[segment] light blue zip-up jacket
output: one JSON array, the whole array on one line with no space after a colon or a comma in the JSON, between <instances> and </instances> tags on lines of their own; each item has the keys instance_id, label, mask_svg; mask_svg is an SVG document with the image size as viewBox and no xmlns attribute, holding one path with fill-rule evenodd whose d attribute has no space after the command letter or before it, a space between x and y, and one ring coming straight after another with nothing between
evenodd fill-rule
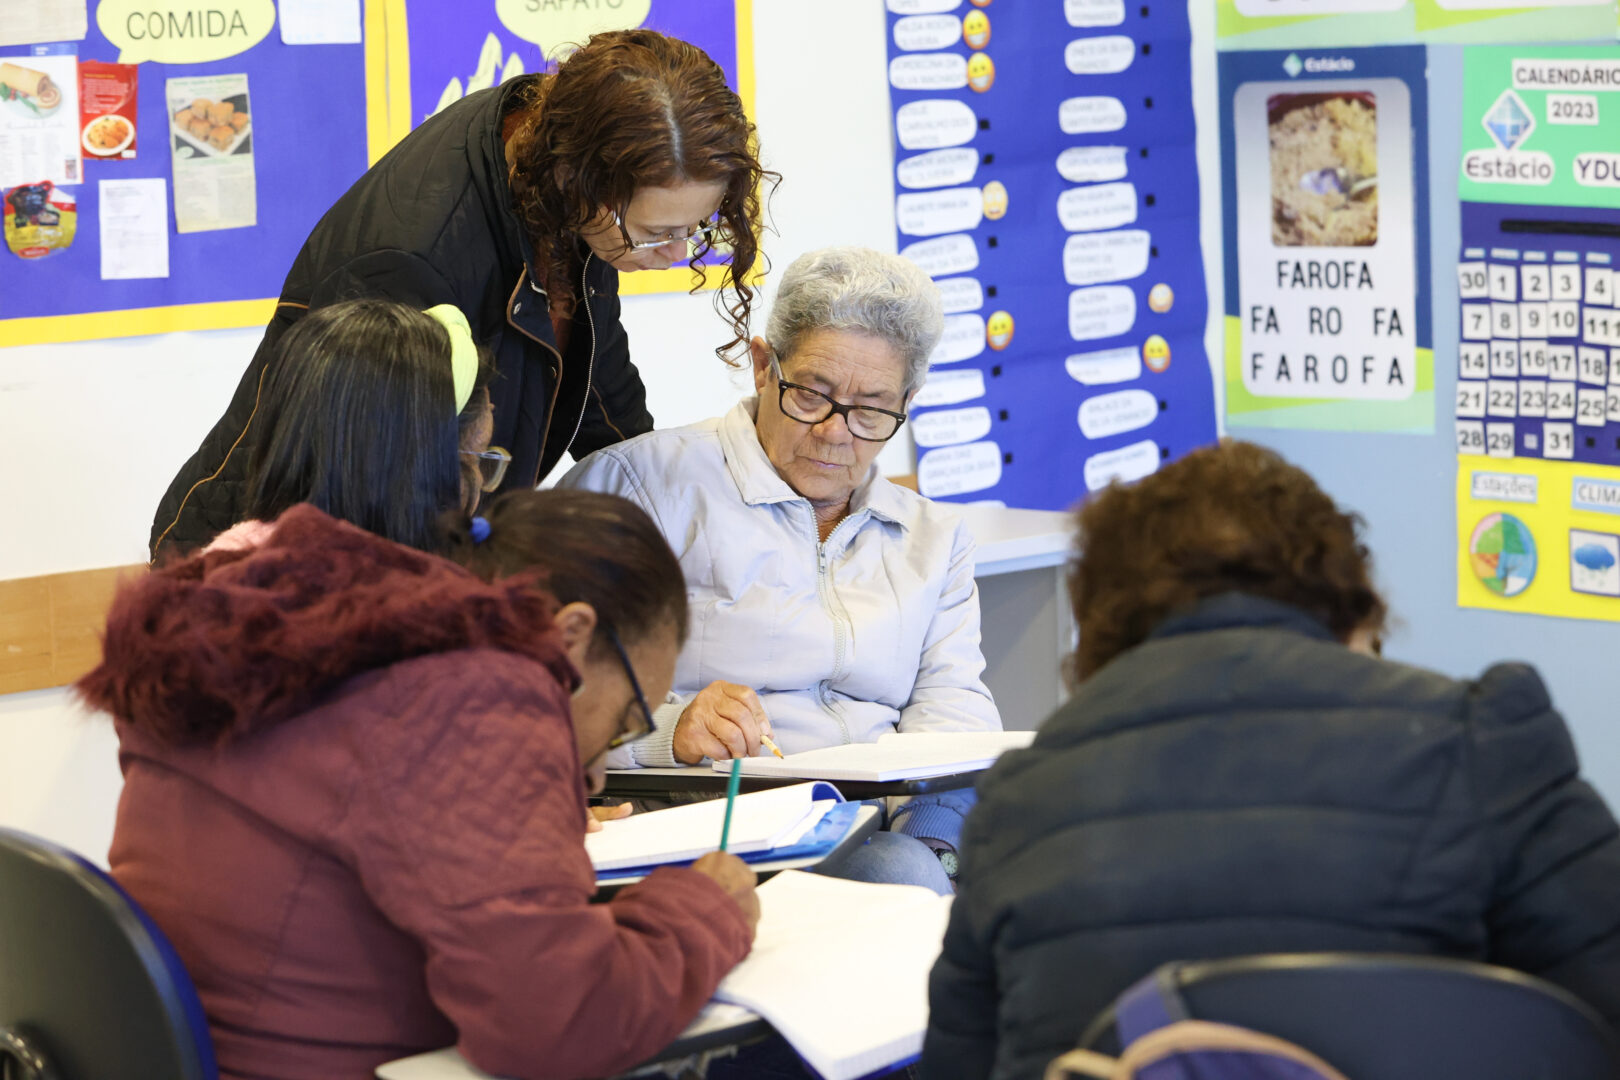
<instances>
[{"instance_id":1,"label":"light blue zip-up jacket","mask_svg":"<svg viewBox=\"0 0 1620 1080\"><path fill-rule=\"evenodd\" d=\"M717 679L749 686L758 692L783 752L792 753L843 743L873 741L886 732L996 730L1002 723L984 682L973 541L956 510L888 482L874 469L852 497L849 515L821 543L813 508L778 475L757 439L754 424L758 400L750 396L723 417L680 428L655 431L598 451L579 463L561 484L617 494L634 501L651 516L678 556L688 584L691 633L678 661L671 701L655 710L656 733L625 748L640 766L674 766L671 741L677 718L697 692Z\"/></svg>"}]
</instances>

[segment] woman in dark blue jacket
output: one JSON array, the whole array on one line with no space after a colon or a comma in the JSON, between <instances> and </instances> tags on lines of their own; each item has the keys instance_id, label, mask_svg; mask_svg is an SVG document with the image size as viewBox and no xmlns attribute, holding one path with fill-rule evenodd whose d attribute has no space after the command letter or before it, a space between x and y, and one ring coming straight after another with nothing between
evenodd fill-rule
<instances>
[{"instance_id":1,"label":"woman in dark blue jacket","mask_svg":"<svg viewBox=\"0 0 1620 1080\"><path fill-rule=\"evenodd\" d=\"M1354 516L1342 513L1305 473L1253 444L1232 443L1194 453L1132 487L1113 487L1083 507L1071 591L1079 629L1076 695L1043 725L1032 749L1006 755L979 785L980 803L964 830L958 899L931 986L932 1014L921 1067L925 1079L1039 1077L1048 1061L1073 1045L1087 1022L1135 979L1167 961L1286 951L1383 951L1478 959L1519 969L1565 986L1620 1027L1620 831L1604 802L1580 777L1570 735L1533 668L1504 663L1468 682L1377 658L1384 614Z\"/></svg>"}]
</instances>

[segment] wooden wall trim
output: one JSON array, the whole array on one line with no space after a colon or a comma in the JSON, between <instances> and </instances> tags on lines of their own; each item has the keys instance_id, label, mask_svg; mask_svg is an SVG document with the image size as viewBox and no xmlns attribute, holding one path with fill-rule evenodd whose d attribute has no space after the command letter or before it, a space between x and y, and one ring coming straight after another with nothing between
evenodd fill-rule
<instances>
[{"instance_id":1,"label":"wooden wall trim","mask_svg":"<svg viewBox=\"0 0 1620 1080\"><path fill-rule=\"evenodd\" d=\"M93 668L101 658L101 637L107 613L119 582L146 571L145 564L139 564L0 581L0 695L68 685Z\"/></svg>"}]
</instances>

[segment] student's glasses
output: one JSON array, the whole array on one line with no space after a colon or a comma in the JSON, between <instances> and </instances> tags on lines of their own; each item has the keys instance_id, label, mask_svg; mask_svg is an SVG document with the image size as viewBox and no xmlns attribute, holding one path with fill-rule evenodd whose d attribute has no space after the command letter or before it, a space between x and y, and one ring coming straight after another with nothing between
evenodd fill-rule
<instances>
[{"instance_id":1,"label":"student's glasses","mask_svg":"<svg viewBox=\"0 0 1620 1080\"><path fill-rule=\"evenodd\" d=\"M644 240L637 240L632 237L619 212L613 210L613 217L628 251L639 251L655 249L678 243L684 243L690 252L705 244L712 245L726 236L717 215L686 230L672 229L655 238Z\"/></svg>"},{"instance_id":2,"label":"student's glasses","mask_svg":"<svg viewBox=\"0 0 1620 1080\"><path fill-rule=\"evenodd\" d=\"M779 384L779 405L783 414L796 421L809 425L819 424L835 414L842 415L852 436L863 441L886 442L894 436L906 420L906 414L869 406L843 405L821 391L785 380L774 348L770 351L772 370Z\"/></svg>"},{"instance_id":3,"label":"student's glasses","mask_svg":"<svg viewBox=\"0 0 1620 1080\"><path fill-rule=\"evenodd\" d=\"M512 459L510 452L497 446L491 446L484 451L461 450L461 455L475 459L481 477L480 490L487 493L495 491L499 486Z\"/></svg>"},{"instance_id":4,"label":"student's glasses","mask_svg":"<svg viewBox=\"0 0 1620 1080\"><path fill-rule=\"evenodd\" d=\"M650 735L655 729L649 704L632 667L627 653L613 627L604 626L605 634L618 656L634 694L634 701L628 710L633 714L639 712L639 718L632 716L631 725L608 742L608 750L616 749Z\"/></svg>"}]
</instances>

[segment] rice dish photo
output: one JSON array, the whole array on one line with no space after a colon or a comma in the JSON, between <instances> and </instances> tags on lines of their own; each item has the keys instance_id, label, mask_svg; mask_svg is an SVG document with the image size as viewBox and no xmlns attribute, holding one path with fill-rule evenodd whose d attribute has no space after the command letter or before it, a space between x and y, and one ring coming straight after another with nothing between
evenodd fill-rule
<instances>
[{"instance_id":1,"label":"rice dish photo","mask_svg":"<svg viewBox=\"0 0 1620 1080\"><path fill-rule=\"evenodd\" d=\"M1372 93L1275 95L1268 102L1273 244L1279 246L1353 247L1374 245L1377 241L1377 145L1376 104Z\"/></svg>"}]
</instances>

